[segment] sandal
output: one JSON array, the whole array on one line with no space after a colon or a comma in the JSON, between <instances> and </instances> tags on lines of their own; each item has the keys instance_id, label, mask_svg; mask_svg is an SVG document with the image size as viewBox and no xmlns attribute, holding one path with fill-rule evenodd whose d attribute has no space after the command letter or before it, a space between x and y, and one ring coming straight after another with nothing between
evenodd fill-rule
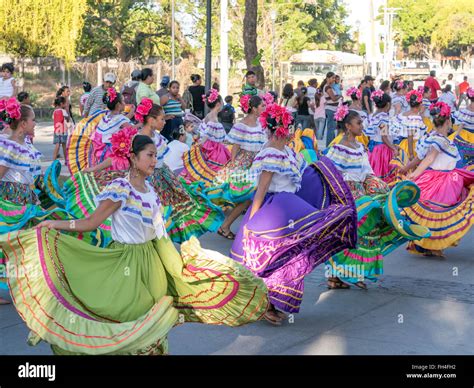
<instances>
[{"instance_id":1,"label":"sandal","mask_svg":"<svg viewBox=\"0 0 474 388\"><path fill-rule=\"evenodd\" d=\"M359 288L366 290L368 289L367 285L362 281L360 281L354 284L354 285L358 287Z\"/></svg>"},{"instance_id":2,"label":"sandal","mask_svg":"<svg viewBox=\"0 0 474 388\"><path fill-rule=\"evenodd\" d=\"M231 231L226 232L220 227L217 232L219 235L225 238L230 240L234 240L235 238L235 234Z\"/></svg>"},{"instance_id":3,"label":"sandal","mask_svg":"<svg viewBox=\"0 0 474 388\"><path fill-rule=\"evenodd\" d=\"M349 289L350 287L351 286L347 284L336 278L337 279L329 279L328 282L328 289Z\"/></svg>"},{"instance_id":4,"label":"sandal","mask_svg":"<svg viewBox=\"0 0 474 388\"><path fill-rule=\"evenodd\" d=\"M266 312L264 316L264 319L273 325L277 326L281 326L282 324L281 320L275 312L271 310L270 310Z\"/></svg>"}]
</instances>

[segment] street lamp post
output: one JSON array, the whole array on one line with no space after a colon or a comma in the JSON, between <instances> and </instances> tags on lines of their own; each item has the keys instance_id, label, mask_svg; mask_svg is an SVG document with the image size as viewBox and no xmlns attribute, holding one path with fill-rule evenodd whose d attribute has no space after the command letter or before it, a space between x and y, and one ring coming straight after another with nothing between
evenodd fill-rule
<instances>
[{"instance_id":1,"label":"street lamp post","mask_svg":"<svg viewBox=\"0 0 474 388\"><path fill-rule=\"evenodd\" d=\"M205 87L206 93L211 87L211 80L212 62L211 64L212 58L212 43L211 39L212 19L212 0L207 0L206 3L206 46L205 69Z\"/></svg>"},{"instance_id":2,"label":"street lamp post","mask_svg":"<svg viewBox=\"0 0 474 388\"><path fill-rule=\"evenodd\" d=\"M171 30L172 40L171 44L172 58L172 80L175 80L175 0L171 0Z\"/></svg>"},{"instance_id":3,"label":"street lamp post","mask_svg":"<svg viewBox=\"0 0 474 388\"><path fill-rule=\"evenodd\" d=\"M277 16L277 11L273 8L270 12L270 17L272 21L272 91L275 91L275 23Z\"/></svg>"}]
</instances>

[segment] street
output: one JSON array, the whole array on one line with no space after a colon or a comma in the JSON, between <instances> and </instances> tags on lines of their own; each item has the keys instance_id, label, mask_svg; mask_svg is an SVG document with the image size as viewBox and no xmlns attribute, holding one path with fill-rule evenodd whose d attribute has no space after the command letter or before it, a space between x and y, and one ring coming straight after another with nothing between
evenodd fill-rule
<instances>
[{"instance_id":1,"label":"street","mask_svg":"<svg viewBox=\"0 0 474 388\"><path fill-rule=\"evenodd\" d=\"M264 321L238 328L220 327L195 324L187 324L174 328L169 335L171 355L357 355L474 354L474 286L473 235L472 230L457 247L446 250L446 259L409 255L403 246L385 258L384 274L377 284L370 284L367 291L353 287L348 290L327 290L323 266L318 267L305 281L305 291L301 312L292 316L280 327L275 327ZM28 330L12 305L0 306L0 353L4 355L29 355L52 354L49 346L43 342L34 348L26 344ZM39 125L34 143L50 161L52 152L52 136L48 125ZM214 234L208 234L200 238L202 247L228 254L232 242ZM0 296L8 298L7 292L2 290ZM236 233L239 221L232 228Z\"/></svg>"}]
</instances>

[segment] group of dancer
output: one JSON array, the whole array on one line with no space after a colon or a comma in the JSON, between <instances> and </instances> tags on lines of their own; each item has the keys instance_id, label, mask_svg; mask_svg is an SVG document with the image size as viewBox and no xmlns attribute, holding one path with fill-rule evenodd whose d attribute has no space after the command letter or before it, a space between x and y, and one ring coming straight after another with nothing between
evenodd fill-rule
<instances>
[{"instance_id":1,"label":"group of dancer","mask_svg":"<svg viewBox=\"0 0 474 388\"><path fill-rule=\"evenodd\" d=\"M94 112L77 124L69 140L66 163L71 175L63 184L58 177L61 166L57 160L42 175L39 163L41 155L27 139L35 133L34 110L11 99L0 103L0 118L8 125L10 134L0 137L0 242L4 272L2 282L7 285L16 309L31 331L28 342L35 344L42 340L50 344L55 354L167 354L167 333L177 324L192 322L237 326L263 319L280 326L289 314L298 313L304 296L304 278L322 263L331 269L327 287L334 289L356 287L367 289L367 280L376 281L383 272L383 257L406 242L411 251L440 256L443 250L456 244L472 225L473 182L471 133L474 128L474 89L467 92L472 104L452 117L449 108L444 103L429 104L431 130L424 125L422 90L411 92L392 110L396 100L380 90L371 94L377 110L372 116L361 114L358 89L352 87L347 93L353 104L340 104L335 114L340 134L322 154L308 131L295 134L292 113L275 102L273 94L242 94L240 104L244 117L227 133L217 117L224 104L217 90L211 89L202 97L210 112L201 120L195 120L199 137L183 155L183 170L171 170L164 161L170 147L160 132L166 123L163 107L144 97L133 113L127 115L122 95L111 88L103 95L107 110ZM210 232L233 241L229 256L201 247L197 237ZM245 213L235 236L230 228L241 214ZM450 135L452 118L458 125L456 132Z\"/></svg>"}]
</instances>

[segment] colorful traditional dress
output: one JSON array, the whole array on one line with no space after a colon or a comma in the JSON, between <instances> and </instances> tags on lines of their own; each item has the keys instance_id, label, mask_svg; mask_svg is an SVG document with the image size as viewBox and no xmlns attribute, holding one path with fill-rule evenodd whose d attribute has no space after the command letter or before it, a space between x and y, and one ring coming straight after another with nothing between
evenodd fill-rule
<instances>
[{"instance_id":1,"label":"colorful traditional dress","mask_svg":"<svg viewBox=\"0 0 474 388\"><path fill-rule=\"evenodd\" d=\"M396 116L395 113L395 106L397 105L401 107L401 111L398 113L401 114L410 110L410 107L404 95L400 95L396 93L395 93L392 97L390 113L390 116Z\"/></svg>"},{"instance_id":2,"label":"colorful traditional dress","mask_svg":"<svg viewBox=\"0 0 474 388\"><path fill-rule=\"evenodd\" d=\"M120 208L112 216L112 230L113 242L108 248L98 248L56 231L44 228L24 231L0 237L0 242L9 261L18 268L26 266L35 276L18 275L9 277L9 284L16 309L31 331L29 341L34 344L42 340L50 344L56 354L164 354L168 352L167 334L177 323L192 322L237 326L259 320L266 311L268 301L264 283L245 268L217 252L201 249L197 238L184 243L180 255L166 234L160 210L160 202L152 187L147 183L148 193L139 192L125 179L120 178L115 180L95 199L99 202L109 200L120 203Z\"/></svg>"},{"instance_id":3,"label":"colorful traditional dress","mask_svg":"<svg viewBox=\"0 0 474 388\"><path fill-rule=\"evenodd\" d=\"M465 167L469 169L474 169L473 164L474 166L474 111L466 108L453 112L452 115L457 125L463 125L463 129L454 137L454 143L457 147L461 156L461 160L458 162L457 167L467 166Z\"/></svg>"},{"instance_id":4,"label":"colorful traditional dress","mask_svg":"<svg viewBox=\"0 0 474 388\"><path fill-rule=\"evenodd\" d=\"M455 245L467 233L474 222L473 208L474 192L474 173L464 169L456 168L456 164L462 159L455 144L446 137L433 130L427 140L423 152L417 156L423 160L431 149L437 150L438 154L427 170L415 179L415 183L421 188L421 194L419 203L405 210L406 214L412 221L430 228L432 236L409 244L409 250L423 253L427 250L442 250Z\"/></svg>"},{"instance_id":5,"label":"colorful traditional dress","mask_svg":"<svg viewBox=\"0 0 474 388\"><path fill-rule=\"evenodd\" d=\"M355 138L360 143L367 147L369 144L368 128L370 116L366 112L362 110L351 109L349 110L358 113L362 120L363 124L363 133ZM327 149L322 153L327 154L329 147L331 147L336 144L338 144L341 142L344 135L344 132L340 131L339 133L329 145Z\"/></svg>"},{"instance_id":6,"label":"colorful traditional dress","mask_svg":"<svg viewBox=\"0 0 474 388\"><path fill-rule=\"evenodd\" d=\"M101 118L101 120L98 124L93 137L93 144L95 160L95 165L100 163L112 156L112 151L111 138L113 134L117 132L123 127L130 124L130 120L125 116L121 114L112 115L110 112ZM123 170L127 168L120 160L113 158L113 164L108 170Z\"/></svg>"},{"instance_id":7,"label":"colorful traditional dress","mask_svg":"<svg viewBox=\"0 0 474 388\"><path fill-rule=\"evenodd\" d=\"M402 220L399 208L414 204L418 198L419 190L415 185L405 182L398 183L390 192L387 184L375 176L369 162L368 156L363 146L359 144L357 150L338 143L328 151L328 156L343 176L344 181L348 184L356 201L358 216L358 234L357 245L355 249L346 249L334 255L328 262L332 272L332 276L337 277L346 283L356 283L366 280L376 281L383 272L383 257L408 240L419 238L430 234L427 229L413 227Z\"/></svg>"},{"instance_id":8,"label":"colorful traditional dress","mask_svg":"<svg viewBox=\"0 0 474 388\"><path fill-rule=\"evenodd\" d=\"M241 122L235 124L227 135L227 143L234 144L240 146L239 150L234 160L230 160L217 174L213 183L205 192L208 197L214 202L223 206L234 206L235 204L243 202L251 198L255 189L255 179L248 173L255 157L267 141L267 135L258 121L257 126L251 127Z\"/></svg>"},{"instance_id":9,"label":"colorful traditional dress","mask_svg":"<svg viewBox=\"0 0 474 388\"><path fill-rule=\"evenodd\" d=\"M421 116L417 115L411 115L407 116L403 114L400 114L393 118L390 124L390 130L393 137L394 143L399 145L402 150L409 156L408 136L413 136L413 147L414 157L416 157L416 149L417 141L425 135L427 129L425 125Z\"/></svg>"},{"instance_id":10,"label":"colorful traditional dress","mask_svg":"<svg viewBox=\"0 0 474 388\"><path fill-rule=\"evenodd\" d=\"M392 142L392 138L389 133L390 123L389 113L385 112L377 112L370 118L367 131L366 132L370 139L369 146L369 161L375 176L380 178L387 183L388 183L394 180L394 173L395 167L391 163L392 159L396 156L394 151L382 141L382 130L386 131L385 134Z\"/></svg>"},{"instance_id":11,"label":"colorful traditional dress","mask_svg":"<svg viewBox=\"0 0 474 388\"><path fill-rule=\"evenodd\" d=\"M165 138L155 131L153 139L157 148L157 157L158 161L154 173L149 179L163 205L171 208L171 214L170 214L172 225L168 230L172 240L180 244L193 236L198 237L207 232L216 232L224 220L225 217L220 207L212 203L206 195L202 194L197 185L188 185L181 179L176 176L164 162L164 158L169 150Z\"/></svg>"},{"instance_id":12,"label":"colorful traditional dress","mask_svg":"<svg viewBox=\"0 0 474 388\"><path fill-rule=\"evenodd\" d=\"M356 241L356 213L353 199L348 188L341 179L340 175L326 158L309 167L302 157L286 146L283 151L267 146L255 157L252 169L257 178L265 171L273 173L270 187L260 208L250 220L251 207L248 209L232 247L231 256L237 261L242 263L255 274L263 279L268 287L270 301L277 309L294 314L299 311L304 291L304 278L317 266L342 249L354 246Z\"/></svg>"},{"instance_id":13,"label":"colorful traditional dress","mask_svg":"<svg viewBox=\"0 0 474 388\"><path fill-rule=\"evenodd\" d=\"M200 124L199 129L201 138L198 144L192 146L190 151L183 155L183 160L184 168L180 175L184 177L189 182L202 181L204 185L208 187L212 184L217 172L221 170L228 162L231 158L230 150L223 144L226 137L226 133L222 124L218 122L204 121Z\"/></svg>"}]
</instances>

